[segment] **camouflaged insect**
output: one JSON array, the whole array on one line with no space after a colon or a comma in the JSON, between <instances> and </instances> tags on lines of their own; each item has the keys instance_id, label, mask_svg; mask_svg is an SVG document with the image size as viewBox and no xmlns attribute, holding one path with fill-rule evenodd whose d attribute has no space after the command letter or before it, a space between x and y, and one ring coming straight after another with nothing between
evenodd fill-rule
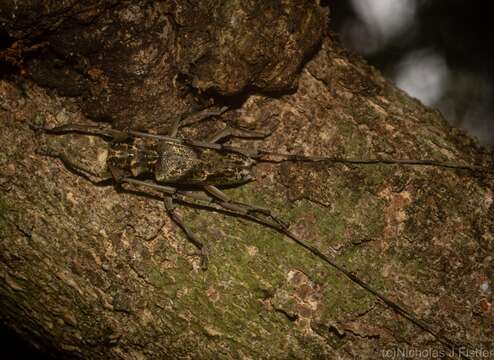
<instances>
[{"instance_id":1,"label":"camouflaged insect","mask_svg":"<svg viewBox=\"0 0 494 360\"><path fill-rule=\"evenodd\" d=\"M122 131L75 124L70 124L55 128L42 128L45 132L55 134L65 134L63 142L54 147L49 145L46 154L59 158L71 169L88 177L112 178L116 181L150 188L161 191L165 194L164 201L166 210L173 220L183 229L187 236L201 251L202 264L207 266L208 250L175 212L172 199L194 198L216 205L223 209L270 227L284 234L329 265L341 272L350 280L378 298L398 314L433 336L452 350L462 348L418 318L414 314L382 294L314 246L292 233L286 224L266 209L258 208L248 204L232 201L215 186L239 185L253 179L253 167L257 161L269 161L264 156L281 157L282 161L308 161L356 164L391 164L436 166L487 172L492 172L479 166L430 160L351 159L285 154L259 150L251 151L217 143L217 140L236 133L222 131L209 142L177 139L175 130L170 136L155 135L136 131ZM197 186L210 195L198 197L174 187L159 184L186 185ZM85 137L84 141L73 141L72 132L98 136ZM113 141L109 143L99 137L109 138ZM261 218L255 215L263 215L268 220Z\"/></svg>"},{"instance_id":2,"label":"camouflaged insect","mask_svg":"<svg viewBox=\"0 0 494 360\"><path fill-rule=\"evenodd\" d=\"M115 144L109 149L107 165L114 178L132 177L139 178L153 178L160 183L190 185L214 185L219 186L238 185L254 179L253 172L254 160L244 155L235 153L223 153L214 149L207 149L193 148L185 144L171 143L164 141L149 141L149 139L135 139L132 144L120 143Z\"/></svg>"}]
</instances>

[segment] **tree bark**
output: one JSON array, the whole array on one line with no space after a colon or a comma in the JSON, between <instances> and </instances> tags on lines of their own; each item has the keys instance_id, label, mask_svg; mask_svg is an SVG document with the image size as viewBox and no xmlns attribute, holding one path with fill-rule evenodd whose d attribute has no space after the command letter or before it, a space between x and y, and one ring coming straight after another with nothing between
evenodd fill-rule
<instances>
[{"instance_id":1,"label":"tree bark","mask_svg":"<svg viewBox=\"0 0 494 360\"><path fill-rule=\"evenodd\" d=\"M406 95L360 59L344 51L324 29L329 11L311 0L277 1L159 1L47 1L3 2L0 6L0 21L18 45L1 53L18 74L6 76L0 81L0 110L2 126L0 137L0 319L40 349L71 358L98 359L251 359L385 358L394 351L450 351L429 334L416 327L322 261L272 229L227 214L186 206L179 208L187 223L210 247L210 268L201 271L195 249L167 216L159 198L110 186L97 186L71 171L60 161L43 155L39 150L49 145L87 168L95 165L104 140L86 136L48 136L32 130L30 124L60 125L67 123L110 122L116 128L154 129L163 133L180 117L213 104L231 107L225 114L183 129L181 137L203 139L226 124L262 130L276 125L274 133L263 141L231 140L236 145L284 152L355 158L428 159L476 165L493 169L493 155L444 121L440 114ZM290 224L290 229L429 324L435 331L470 349L492 351L494 332L492 303L494 214L492 174L431 166L320 164L287 162L280 164L258 164L256 182L225 190L231 198L272 209Z\"/></svg>"}]
</instances>

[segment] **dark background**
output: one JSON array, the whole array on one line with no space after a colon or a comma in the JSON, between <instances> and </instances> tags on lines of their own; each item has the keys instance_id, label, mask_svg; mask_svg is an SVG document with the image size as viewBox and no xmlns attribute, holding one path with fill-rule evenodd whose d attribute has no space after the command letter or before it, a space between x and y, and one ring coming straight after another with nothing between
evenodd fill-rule
<instances>
[{"instance_id":1,"label":"dark background","mask_svg":"<svg viewBox=\"0 0 494 360\"><path fill-rule=\"evenodd\" d=\"M385 76L401 88L431 107L438 108L452 125L462 128L484 145L494 149L494 58L492 48L494 44L492 26L492 12L488 1L440 0L334 0L325 2L332 10L330 28L339 35L339 39L346 47L363 56L373 65L381 70Z\"/></svg>"},{"instance_id":2,"label":"dark background","mask_svg":"<svg viewBox=\"0 0 494 360\"><path fill-rule=\"evenodd\" d=\"M494 57L491 48L494 44L491 28L491 13L488 1L440 0L327 0L320 3L331 8L331 29L345 46L366 58L368 62L380 69L387 77L412 95L428 105L438 108L450 123L466 130L482 144L494 148ZM9 360L30 357L44 360L50 357L38 353L13 332L4 327L0 320L0 359ZM0 27L0 50L10 46L13 40ZM0 64L0 71L4 77L11 67Z\"/></svg>"}]
</instances>

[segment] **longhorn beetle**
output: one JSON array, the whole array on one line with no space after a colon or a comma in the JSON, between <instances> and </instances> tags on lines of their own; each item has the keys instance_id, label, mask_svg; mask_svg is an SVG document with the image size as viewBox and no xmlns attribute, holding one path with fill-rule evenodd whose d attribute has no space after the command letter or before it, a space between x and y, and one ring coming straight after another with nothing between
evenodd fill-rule
<instances>
[{"instance_id":1,"label":"longhorn beetle","mask_svg":"<svg viewBox=\"0 0 494 360\"><path fill-rule=\"evenodd\" d=\"M88 125L68 124L53 128L33 127L50 134L80 133L99 136L110 141L106 159L106 168L104 174L90 174L103 178L111 179L118 184L124 183L154 189L164 194L165 209L175 223L181 227L189 239L200 251L202 268L207 268L208 253L206 248L175 210L174 200L179 200L183 203L195 204L198 200L207 207L245 218L271 228L285 235L376 297L398 314L433 336L439 341L454 351L463 347L435 331L427 324L412 313L380 293L334 259L290 231L288 225L268 210L263 208L231 200L217 187L230 186L239 186L253 179L252 170L256 162L271 162L296 161L359 164L390 164L432 166L490 172L485 168L464 164L426 160L352 159L333 157L309 156L239 148L218 142L229 137L264 138L270 134L234 128L227 126L204 142L177 138L178 131L181 126L193 124L211 116L218 116L225 112L227 107L203 110L184 120L177 120L168 135L160 135L134 130L119 130ZM62 155L46 152L45 155L61 158L65 165L80 173L85 174L81 169L76 169L69 159ZM196 186L203 193L184 190L184 186Z\"/></svg>"}]
</instances>

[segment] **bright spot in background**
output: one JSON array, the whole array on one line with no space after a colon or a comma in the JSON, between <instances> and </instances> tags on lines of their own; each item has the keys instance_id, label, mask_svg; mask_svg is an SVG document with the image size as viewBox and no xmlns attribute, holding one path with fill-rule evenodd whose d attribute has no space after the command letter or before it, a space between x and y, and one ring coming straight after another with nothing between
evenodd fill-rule
<instances>
[{"instance_id":1,"label":"bright spot in background","mask_svg":"<svg viewBox=\"0 0 494 360\"><path fill-rule=\"evenodd\" d=\"M368 55L381 49L393 37L402 33L412 26L415 18L416 10L416 0L351 0L352 5L360 20L347 23L342 31L342 37L348 42L352 43L354 48L360 53Z\"/></svg>"},{"instance_id":2,"label":"bright spot in background","mask_svg":"<svg viewBox=\"0 0 494 360\"><path fill-rule=\"evenodd\" d=\"M411 29L415 23L415 19L417 11L417 0L351 0L352 5L359 19L349 22L342 30L344 41L348 41L357 52L368 55L379 50L395 37L401 35L406 31ZM430 50L425 49L412 52L405 56L395 70L394 79L398 87L404 90L412 96L417 98L427 105L434 105L442 96L448 76L448 70L444 58Z\"/></svg>"},{"instance_id":3,"label":"bright spot in background","mask_svg":"<svg viewBox=\"0 0 494 360\"><path fill-rule=\"evenodd\" d=\"M481 144L488 145L494 148L494 123L491 119L494 112L494 106L492 102L494 88L481 73L470 73L464 70L460 71L448 67L446 60L442 55L430 49L418 49L404 55L391 74L385 74L388 78L392 78L396 85L425 104L439 109L450 123L456 126L460 126L478 139ZM409 0L351 0L352 6L358 18L347 21L340 30L340 35L343 42L358 53L367 56L379 51L394 41L403 41L403 37L413 33L417 24L416 19L418 8L425 1Z\"/></svg>"},{"instance_id":4,"label":"bright spot in background","mask_svg":"<svg viewBox=\"0 0 494 360\"><path fill-rule=\"evenodd\" d=\"M425 104L430 106L434 104L440 99L443 94L446 83L448 79L449 73L445 59L438 54L426 49L412 52L405 57L398 65L396 74L394 80L397 86L405 91L410 95L421 100Z\"/></svg>"}]
</instances>

